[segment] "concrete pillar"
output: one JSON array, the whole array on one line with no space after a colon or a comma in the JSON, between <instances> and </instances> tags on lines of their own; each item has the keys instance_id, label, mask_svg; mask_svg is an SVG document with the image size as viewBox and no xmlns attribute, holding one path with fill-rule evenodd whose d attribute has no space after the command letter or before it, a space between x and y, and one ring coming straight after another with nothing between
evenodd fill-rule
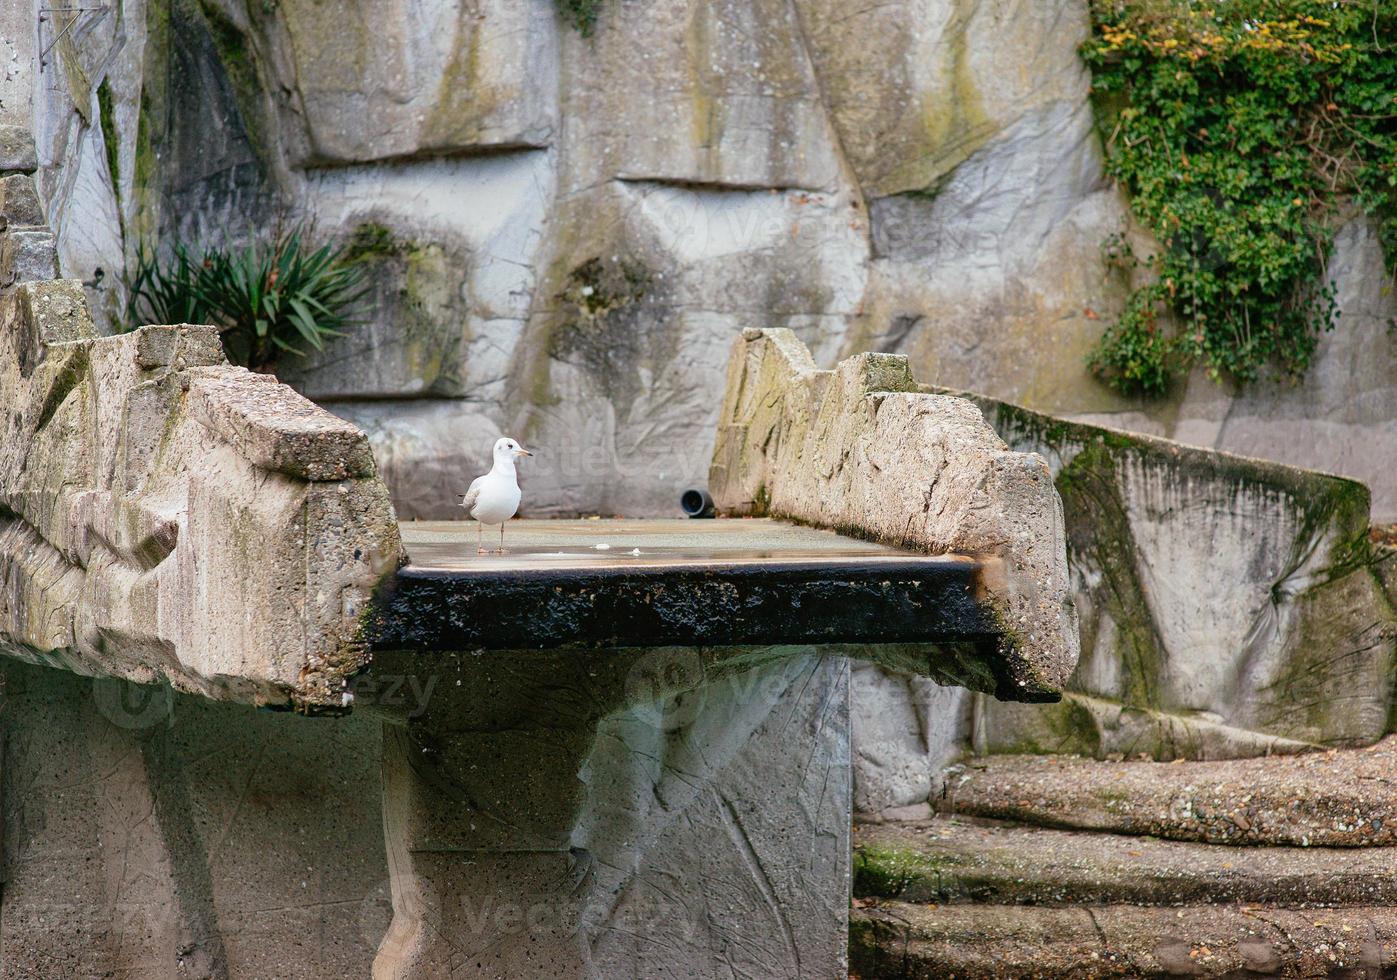
<instances>
[{"instance_id":1,"label":"concrete pillar","mask_svg":"<svg viewBox=\"0 0 1397 980\"><path fill-rule=\"evenodd\" d=\"M849 861L848 668L845 660L792 649L727 651L667 650L600 652L495 652L376 657L369 696L389 718L384 741L384 818L395 917L374 961L375 980L419 980L445 976L596 978L691 976L828 977L845 973Z\"/></svg>"}]
</instances>

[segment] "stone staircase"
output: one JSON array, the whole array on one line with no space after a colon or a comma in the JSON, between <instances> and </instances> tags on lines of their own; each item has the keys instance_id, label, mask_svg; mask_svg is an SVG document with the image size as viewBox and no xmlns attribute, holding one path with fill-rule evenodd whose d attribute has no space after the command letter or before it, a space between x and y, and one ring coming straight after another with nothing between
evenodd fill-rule
<instances>
[{"instance_id":1,"label":"stone staircase","mask_svg":"<svg viewBox=\"0 0 1397 980\"><path fill-rule=\"evenodd\" d=\"M922 823L862 825L855 828L854 908L851 912L851 973L866 980L976 978L1237 977L1397 977L1397 804L1397 739L1396 735L1368 748L1220 762L1111 762L1059 756L989 756L950 770L936 819Z\"/></svg>"},{"instance_id":2,"label":"stone staircase","mask_svg":"<svg viewBox=\"0 0 1397 980\"><path fill-rule=\"evenodd\" d=\"M48 226L32 175L38 167L32 133L18 126L0 125L0 288L6 288L16 283L57 278L56 239Z\"/></svg>"}]
</instances>

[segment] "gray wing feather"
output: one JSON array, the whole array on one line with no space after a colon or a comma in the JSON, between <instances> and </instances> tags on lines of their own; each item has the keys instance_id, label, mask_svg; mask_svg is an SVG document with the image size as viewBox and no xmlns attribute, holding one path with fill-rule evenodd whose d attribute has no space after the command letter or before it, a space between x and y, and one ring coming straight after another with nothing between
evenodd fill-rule
<instances>
[{"instance_id":1,"label":"gray wing feather","mask_svg":"<svg viewBox=\"0 0 1397 980\"><path fill-rule=\"evenodd\" d=\"M479 498L480 489L484 476L475 479L462 497L461 505L469 515L474 508Z\"/></svg>"}]
</instances>

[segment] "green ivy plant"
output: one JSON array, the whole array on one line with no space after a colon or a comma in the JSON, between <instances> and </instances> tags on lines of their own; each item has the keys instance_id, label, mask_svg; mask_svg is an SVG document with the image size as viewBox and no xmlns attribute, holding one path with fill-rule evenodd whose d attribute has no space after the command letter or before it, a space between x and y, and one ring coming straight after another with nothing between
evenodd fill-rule
<instances>
[{"instance_id":1,"label":"green ivy plant","mask_svg":"<svg viewBox=\"0 0 1397 980\"><path fill-rule=\"evenodd\" d=\"M1397 254L1397 5L1388 0L1091 0L1093 32L1081 51L1090 68L1107 152L1107 171L1127 189L1133 213L1161 244L1157 255L1137 257L1118 239L1107 243L1108 259L1125 267L1148 266L1149 284L1135 290L1088 360L1095 375L1123 392L1159 395L1172 380L1200 361L1214 379L1253 380L1270 363L1297 380L1310 364L1320 333L1333 328L1339 315L1324 270L1338 218L1356 209L1373 217L1390 263Z\"/></svg>"},{"instance_id":2,"label":"green ivy plant","mask_svg":"<svg viewBox=\"0 0 1397 980\"><path fill-rule=\"evenodd\" d=\"M184 243L173 244L166 260L142 244L127 275L127 330L144 323L210 323L218 326L230 361L261 371L270 370L281 353L304 355L310 349L320 350L348 321L348 309L368 292L361 264L348 258L342 248L325 245L313 249L305 244L300 226L276 233L271 239L236 248L208 248L196 258Z\"/></svg>"}]
</instances>

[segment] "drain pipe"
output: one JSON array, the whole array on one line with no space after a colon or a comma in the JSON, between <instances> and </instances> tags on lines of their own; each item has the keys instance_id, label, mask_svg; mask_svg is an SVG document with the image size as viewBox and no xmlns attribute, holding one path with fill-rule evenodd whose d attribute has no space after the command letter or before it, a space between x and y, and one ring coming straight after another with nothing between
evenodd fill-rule
<instances>
[{"instance_id":1,"label":"drain pipe","mask_svg":"<svg viewBox=\"0 0 1397 980\"><path fill-rule=\"evenodd\" d=\"M715 514L714 502L705 488L691 488L684 491L680 497L680 507L688 518L713 518Z\"/></svg>"}]
</instances>

